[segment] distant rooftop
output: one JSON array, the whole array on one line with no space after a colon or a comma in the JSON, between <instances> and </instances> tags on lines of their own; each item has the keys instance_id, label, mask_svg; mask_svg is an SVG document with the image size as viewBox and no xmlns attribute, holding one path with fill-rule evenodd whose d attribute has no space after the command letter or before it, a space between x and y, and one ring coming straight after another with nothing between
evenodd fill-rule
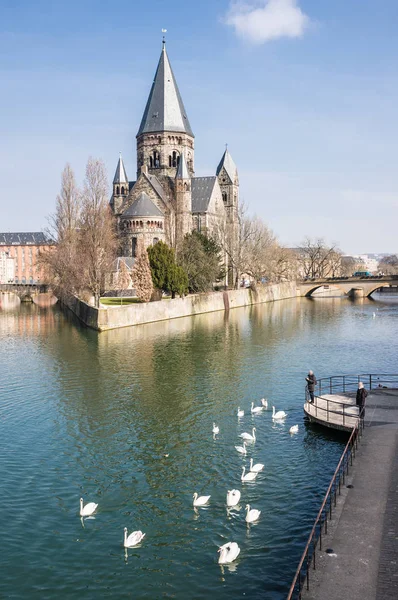
<instances>
[{"instance_id":1,"label":"distant rooftop","mask_svg":"<svg viewBox=\"0 0 398 600\"><path fill-rule=\"evenodd\" d=\"M8 232L4 233L0 233L0 246L21 245L53 245L55 242L49 238L42 232L21 232L15 233Z\"/></svg>"}]
</instances>

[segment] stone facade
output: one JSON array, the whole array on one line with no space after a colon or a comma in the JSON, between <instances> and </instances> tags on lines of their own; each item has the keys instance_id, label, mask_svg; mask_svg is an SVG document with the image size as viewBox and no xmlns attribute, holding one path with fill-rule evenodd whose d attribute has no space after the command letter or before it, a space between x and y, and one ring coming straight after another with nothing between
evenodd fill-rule
<instances>
[{"instance_id":1,"label":"stone facade","mask_svg":"<svg viewBox=\"0 0 398 600\"><path fill-rule=\"evenodd\" d=\"M117 221L120 234L120 255L125 256L134 256L138 238L142 238L145 248L161 240L176 248L186 234L194 229L211 234L219 226L226 230L225 225L229 222L231 235L238 236L239 181L237 169L227 148L222 157L214 176L206 177L195 177L194 166L194 137L164 45L137 137L137 180L129 182L123 162L120 156L113 182L113 192L110 204Z\"/></svg>"}]
</instances>

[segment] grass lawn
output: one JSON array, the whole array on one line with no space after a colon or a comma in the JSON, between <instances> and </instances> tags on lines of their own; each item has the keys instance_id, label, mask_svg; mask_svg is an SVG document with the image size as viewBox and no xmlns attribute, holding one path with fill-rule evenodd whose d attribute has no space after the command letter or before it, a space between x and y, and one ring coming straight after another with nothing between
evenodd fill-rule
<instances>
[{"instance_id":1,"label":"grass lawn","mask_svg":"<svg viewBox=\"0 0 398 600\"><path fill-rule=\"evenodd\" d=\"M104 305L117 306L135 303L141 303L139 299L137 298L127 297L123 298L111 297L100 298L100 303Z\"/></svg>"}]
</instances>

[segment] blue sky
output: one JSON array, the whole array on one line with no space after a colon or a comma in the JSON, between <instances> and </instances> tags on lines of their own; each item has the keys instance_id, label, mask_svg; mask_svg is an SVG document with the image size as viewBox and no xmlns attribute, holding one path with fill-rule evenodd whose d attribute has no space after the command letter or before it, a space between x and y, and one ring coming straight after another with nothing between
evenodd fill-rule
<instances>
[{"instance_id":1,"label":"blue sky","mask_svg":"<svg viewBox=\"0 0 398 600\"><path fill-rule=\"evenodd\" d=\"M286 245L296 245L307 235L338 243L344 252L398 252L397 234L398 192L397 156L398 124L397 36L398 4L395 0L249 0L233 2L226 0L175 1L153 0L149 3L126 0L111 1L3 0L0 4L0 231L39 230L46 226L46 216L53 211L65 162L70 162L81 181L88 156L103 157L111 180L121 150L130 180L135 178L135 139L161 49L161 28L167 28L168 52L196 139L196 175L213 175L226 143L239 169L242 196L252 213L260 215Z\"/></svg>"}]
</instances>

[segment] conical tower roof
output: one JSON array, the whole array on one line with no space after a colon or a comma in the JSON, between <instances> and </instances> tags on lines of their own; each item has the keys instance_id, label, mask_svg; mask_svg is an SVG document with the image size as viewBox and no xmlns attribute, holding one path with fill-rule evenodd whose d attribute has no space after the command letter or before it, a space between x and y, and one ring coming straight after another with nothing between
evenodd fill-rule
<instances>
[{"instance_id":1,"label":"conical tower roof","mask_svg":"<svg viewBox=\"0 0 398 600\"><path fill-rule=\"evenodd\" d=\"M128 180L126 172L121 154L120 154L118 163L113 181L113 184L124 183L124 184L128 184Z\"/></svg>"},{"instance_id":2,"label":"conical tower roof","mask_svg":"<svg viewBox=\"0 0 398 600\"><path fill-rule=\"evenodd\" d=\"M186 133L194 137L172 69L170 64L166 50L165 43L163 43L163 47L153 83L151 89L142 120L137 136L146 133L151 133L167 131Z\"/></svg>"},{"instance_id":3,"label":"conical tower roof","mask_svg":"<svg viewBox=\"0 0 398 600\"><path fill-rule=\"evenodd\" d=\"M191 176L188 169L184 153L182 153L180 157L180 158L177 170L176 177L178 179L189 179Z\"/></svg>"},{"instance_id":4,"label":"conical tower roof","mask_svg":"<svg viewBox=\"0 0 398 600\"><path fill-rule=\"evenodd\" d=\"M226 172L233 183L237 174L237 168L227 148L226 149L217 168L216 174L218 176L224 166Z\"/></svg>"}]
</instances>

